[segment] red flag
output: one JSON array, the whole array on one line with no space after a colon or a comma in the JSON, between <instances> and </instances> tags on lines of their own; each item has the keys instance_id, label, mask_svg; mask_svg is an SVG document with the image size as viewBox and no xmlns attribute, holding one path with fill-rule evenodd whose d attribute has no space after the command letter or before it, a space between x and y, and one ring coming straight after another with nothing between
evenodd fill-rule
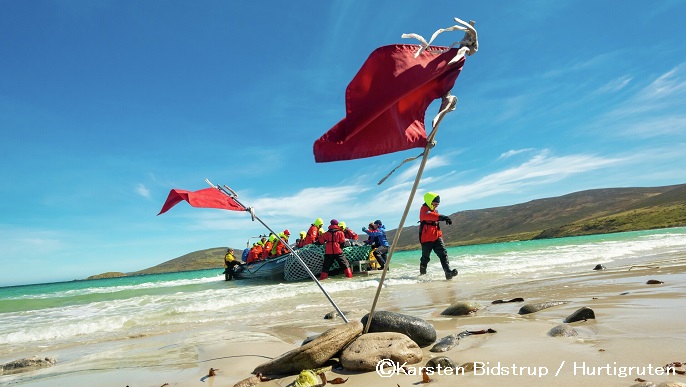
<instances>
[{"instance_id":1,"label":"red flag","mask_svg":"<svg viewBox=\"0 0 686 387\"><path fill-rule=\"evenodd\" d=\"M419 48L415 45L391 45L378 48L368 58L346 89L346 116L314 143L315 162L326 162L370 157L418 147L425 147L427 135L424 122L425 111L432 101L445 95L451 90L464 64L464 56L454 63L448 64L457 54L458 49L454 48L442 53L425 51L416 58L413 57ZM431 47L442 51L446 47Z\"/></svg>"},{"instance_id":2,"label":"red flag","mask_svg":"<svg viewBox=\"0 0 686 387\"><path fill-rule=\"evenodd\" d=\"M216 188L207 188L194 192L177 189L172 189L169 194L167 199L158 215L164 213L183 200L187 201L190 205L194 207L223 209L237 211L245 211L244 207L238 203L231 197L226 195Z\"/></svg>"}]
</instances>

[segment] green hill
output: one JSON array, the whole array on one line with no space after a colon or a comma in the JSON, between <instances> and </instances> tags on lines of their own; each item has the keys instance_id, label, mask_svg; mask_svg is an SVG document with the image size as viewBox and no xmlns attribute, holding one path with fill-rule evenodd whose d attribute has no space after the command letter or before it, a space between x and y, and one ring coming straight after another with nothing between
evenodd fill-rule
<instances>
[{"instance_id":1,"label":"green hill","mask_svg":"<svg viewBox=\"0 0 686 387\"><path fill-rule=\"evenodd\" d=\"M540 199L521 204L477 210L462 211L449 215L454 223L450 226L442 226L445 243L450 246L585 235L651 229L670 227L686 226L686 184L673 186L642 188L619 188L588 190L552 198ZM403 228L397 247L399 249L419 249L418 234L418 225ZM395 230L387 233L390 241L394 236Z\"/></svg>"},{"instance_id":2,"label":"green hill","mask_svg":"<svg viewBox=\"0 0 686 387\"><path fill-rule=\"evenodd\" d=\"M228 247L216 247L190 253L149 268L128 274L130 275L153 274L173 272L199 270L203 269L220 268L224 268L224 256Z\"/></svg>"},{"instance_id":3,"label":"green hill","mask_svg":"<svg viewBox=\"0 0 686 387\"><path fill-rule=\"evenodd\" d=\"M449 215L454 223L450 226L442 226L445 243L450 246L563 237L686 226L686 184L672 186L641 188L618 188L587 190L557 197L535 200L521 204L477 210L462 211ZM226 247L217 247L190 253L147 269L131 273L108 272L88 278L106 278L130 275L151 274L217 268L222 268ZM403 229L396 248L400 250L419 249L418 226L410 226ZM389 241L393 240L395 229L388 232ZM417 221L410 218L407 223Z\"/></svg>"}]
</instances>

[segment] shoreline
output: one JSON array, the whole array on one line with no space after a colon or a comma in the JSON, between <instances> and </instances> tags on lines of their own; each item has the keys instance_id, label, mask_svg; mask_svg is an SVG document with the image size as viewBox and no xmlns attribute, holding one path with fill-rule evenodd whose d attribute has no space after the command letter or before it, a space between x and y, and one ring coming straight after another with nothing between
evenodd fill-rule
<instances>
[{"instance_id":1,"label":"shoreline","mask_svg":"<svg viewBox=\"0 0 686 387\"><path fill-rule=\"evenodd\" d=\"M431 386L500 384L573 386L582 383L629 386L638 378L657 383L669 380L686 383L685 375L657 375L650 371L677 361L685 362L686 328L681 322L686 321L686 254L678 253L669 258L630 266L528 279L500 281L488 284L456 280L419 283L407 288L396 286L383 291L377 310L386 310L419 317L433 324L437 332L437 341L446 336L468 330L493 329L498 333L468 336L448 352L431 353L430 346L422 349L423 361L406 367L415 375L407 375L400 369L382 377L376 372L354 373L339 369L325 372L327 379L347 378L346 386L406 386L422 383L421 368L430 357L447 356L460 366L467 363L484 364L481 369L461 375L433 374ZM56 366L21 374L0 376L0 382L16 385L38 385L163 386L213 385L230 386L249 377L256 366L299 346L303 339L343 323L343 319L325 320L323 316L334 309L329 305L321 303L283 323L245 333L247 327L241 326L190 329L186 332L111 341L64 351ZM585 306L594 310L596 319L567 324L579 333L573 337L549 337L547 332L576 310ZM359 320L367 311L357 306L371 304L365 297L339 297L339 304L344 311L353 310L347 317L350 321ZM475 315L458 317L440 315L446 307L458 301L469 301L481 306ZM569 303L520 316L517 311L523 304L561 300ZM295 381L296 375L259 383L260 386L287 386ZM524 302L490 304L494 300L522 297ZM618 376L629 369L643 375ZM216 376L208 377L209 368L217 369ZM646 282L652 279L664 282L651 285ZM302 321L303 313L311 318ZM370 287L364 293L374 293Z\"/></svg>"}]
</instances>

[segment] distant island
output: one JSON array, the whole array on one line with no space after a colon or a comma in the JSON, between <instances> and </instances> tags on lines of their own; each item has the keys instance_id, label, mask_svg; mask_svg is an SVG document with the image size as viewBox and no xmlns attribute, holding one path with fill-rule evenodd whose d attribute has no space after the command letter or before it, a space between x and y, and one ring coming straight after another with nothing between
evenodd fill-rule
<instances>
[{"instance_id":1,"label":"distant island","mask_svg":"<svg viewBox=\"0 0 686 387\"><path fill-rule=\"evenodd\" d=\"M600 234L686 226L686 184L644 188L612 188L581 191L557 197L535 200L521 204L477 210L460 211L450 215L454 225L442 227L445 242L449 246L467 245ZM217 247L189 253L144 270L131 273L109 272L87 277L93 279L219 268L223 268L223 258L227 247ZM418 226L403 227L396 250L412 250L421 248L418 241ZM388 235L389 241L393 239L396 230L389 230ZM234 247L238 252L244 249Z\"/></svg>"}]
</instances>

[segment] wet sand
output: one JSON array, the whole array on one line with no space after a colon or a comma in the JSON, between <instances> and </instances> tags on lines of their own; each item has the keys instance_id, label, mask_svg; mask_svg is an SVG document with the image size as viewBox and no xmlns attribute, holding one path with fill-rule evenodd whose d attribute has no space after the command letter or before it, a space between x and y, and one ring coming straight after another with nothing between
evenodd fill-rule
<instances>
[{"instance_id":1,"label":"wet sand","mask_svg":"<svg viewBox=\"0 0 686 387\"><path fill-rule=\"evenodd\" d=\"M504 281L436 281L384 289L377 308L419 317L433 323L438 339L467 330L494 329L497 333L467 336L448 352L434 353L423 347L423 359L419 364L407 364L408 375L398 369L386 368L383 376L376 372L354 373L335 368L324 373L329 381L339 377L347 380L344 386L407 386L422 385L421 367L432 357L447 356L457 364L474 363L478 369L462 374L432 374L430 386L475 385L577 386L583 385L632 386L640 379L655 383L670 381L686 383L686 375L660 375L660 368L675 361L686 362L686 256L682 255L636 267L625 266L565 275ZM168 336L143 337L123 343L103 343L103 348L109 359L83 358L76 353L67 361L11 381L8 385L37 385L63 386L86 385L111 386L230 386L250 376L256 366L299 346L303 339L342 323L342 319L326 320L322 317L334 308L322 304L317 308L284 321L274 323L247 336L243 334L244 327L226 327L220 331L196 331ZM593 308L596 319L568 324L579 333L572 337L550 337L547 333L580 307ZM339 308L354 311L348 315L349 320L359 320L371 305L374 290L366 290L368 297L339 297ZM441 311L458 301L469 301L481 306L476 315L458 317L442 316ZM568 301L568 303L525 315L517 314L521 305L547 301ZM296 376L260 382L259 386L291 386ZM492 304L493 300L508 300L516 297L524 298L524 302ZM208 377L209 368L217 369L215 376ZM662 284L646 284L650 280L659 280ZM98 367L89 368L89 361ZM122 347L112 352L112 346Z\"/></svg>"}]
</instances>

